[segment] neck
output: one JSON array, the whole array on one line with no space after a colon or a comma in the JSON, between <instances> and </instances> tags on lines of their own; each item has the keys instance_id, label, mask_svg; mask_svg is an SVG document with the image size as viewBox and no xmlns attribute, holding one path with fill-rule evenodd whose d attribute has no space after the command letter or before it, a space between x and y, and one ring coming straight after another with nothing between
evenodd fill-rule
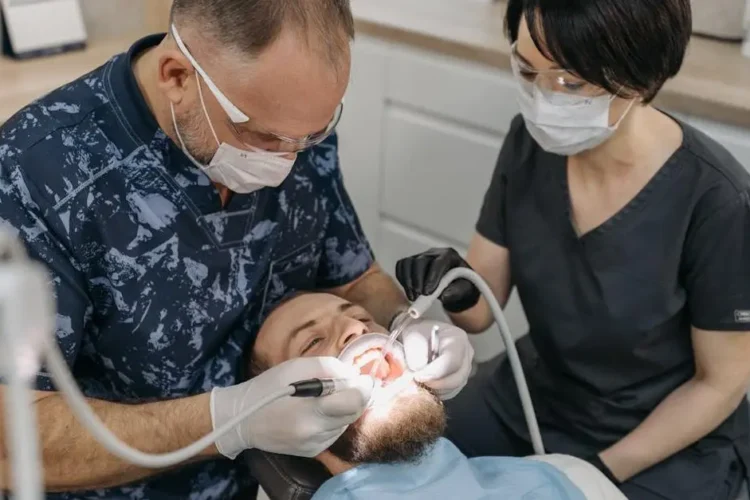
<instances>
[{"instance_id":1,"label":"neck","mask_svg":"<svg viewBox=\"0 0 750 500\"><path fill-rule=\"evenodd\" d=\"M356 466L340 459L331 453L326 451L317 456L316 459L325 466L328 471L334 476L338 475L352 469Z\"/></svg>"},{"instance_id":2,"label":"neck","mask_svg":"<svg viewBox=\"0 0 750 500\"><path fill-rule=\"evenodd\" d=\"M636 104L620 124L615 134L607 141L595 149L584 152L571 158L575 164L583 166L593 174L600 174L608 177L626 175L635 168L652 164L650 160L656 156L662 157L660 153L664 148L673 146L673 136L676 131L681 138L681 131L669 118L651 106L640 106Z\"/></svg>"},{"instance_id":3,"label":"neck","mask_svg":"<svg viewBox=\"0 0 750 500\"><path fill-rule=\"evenodd\" d=\"M147 50L136 58L133 64L133 69L138 86L147 104L154 116L159 126L172 140L176 142L177 138L172 124L169 103L157 87L157 78L159 50L160 46L156 46Z\"/></svg>"}]
</instances>

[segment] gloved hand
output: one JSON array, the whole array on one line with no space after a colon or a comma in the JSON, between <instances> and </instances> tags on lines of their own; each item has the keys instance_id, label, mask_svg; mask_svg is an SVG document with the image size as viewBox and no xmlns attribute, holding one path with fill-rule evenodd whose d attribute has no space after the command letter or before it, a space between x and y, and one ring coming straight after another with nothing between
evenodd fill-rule
<instances>
[{"instance_id":1,"label":"gloved hand","mask_svg":"<svg viewBox=\"0 0 750 500\"><path fill-rule=\"evenodd\" d=\"M407 364L410 370L415 371L415 380L422 383L436 392L443 401L453 398L465 387L471 374L474 351L465 331L453 325L424 319L420 319L409 324L406 328L401 337L404 347ZM437 357L428 363L430 355L430 341L432 330L437 325Z\"/></svg>"},{"instance_id":2,"label":"gloved hand","mask_svg":"<svg viewBox=\"0 0 750 500\"><path fill-rule=\"evenodd\" d=\"M471 268L467 262L453 248L445 248L441 249L432 249L420 254L399 260L396 265L396 277L403 287L409 300L414 301L421 295L429 295L435 291L444 275L452 269L459 267ZM480 292L472 283L464 279L459 279L450 284L439 297L445 310L452 313L459 313L470 309L476 305L480 298Z\"/></svg>"},{"instance_id":3,"label":"gloved hand","mask_svg":"<svg viewBox=\"0 0 750 500\"><path fill-rule=\"evenodd\" d=\"M256 448L269 452L306 457L314 457L327 449L341 436L348 426L360 417L369 402L374 382L370 377L361 376L353 366L347 365L334 357L317 358L309 357L293 359L280 364L244 383L225 388L215 388L211 394L211 412L213 428L217 429L263 397L279 390L294 382L314 378L351 378L356 380L356 386L325 397L309 398L283 397L255 412L216 443L218 451L232 460L245 449Z\"/></svg>"}]
</instances>

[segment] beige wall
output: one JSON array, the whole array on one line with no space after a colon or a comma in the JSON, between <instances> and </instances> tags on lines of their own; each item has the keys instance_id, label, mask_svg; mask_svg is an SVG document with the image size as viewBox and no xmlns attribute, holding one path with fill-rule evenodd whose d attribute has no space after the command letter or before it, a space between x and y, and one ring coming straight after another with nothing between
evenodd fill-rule
<instances>
[{"instance_id":1,"label":"beige wall","mask_svg":"<svg viewBox=\"0 0 750 500\"><path fill-rule=\"evenodd\" d=\"M80 0L82 7L90 40L94 41L109 38L115 38L144 31L166 31L168 22L169 8L172 0Z\"/></svg>"}]
</instances>

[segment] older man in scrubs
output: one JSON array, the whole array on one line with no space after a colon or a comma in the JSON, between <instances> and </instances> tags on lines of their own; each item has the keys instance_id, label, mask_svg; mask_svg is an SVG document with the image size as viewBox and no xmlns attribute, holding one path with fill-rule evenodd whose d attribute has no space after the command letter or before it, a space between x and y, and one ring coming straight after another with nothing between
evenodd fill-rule
<instances>
[{"instance_id":1,"label":"older man in scrubs","mask_svg":"<svg viewBox=\"0 0 750 500\"><path fill-rule=\"evenodd\" d=\"M406 298L376 264L342 182L334 130L342 111L342 99L348 83L353 22L347 0L175 0L170 33L143 38L99 68L22 109L0 129L0 220L17 230L32 256L48 265L57 293L57 339L77 380L101 419L125 442L148 453L167 452L184 446L222 425L262 397L294 381L314 377L357 377L357 371L330 356L292 360L237 386L243 350L250 344L263 318L283 297L298 289L323 289L369 308L381 324L388 324L403 308ZM48 498L90 498L165 499L253 497L254 482L233 458L248 448L313 457L330 446L363 411L373 385L364 381L350 390L321 399L282 399L251 416L190 465L171 471L145 470L114 459L77 423L45 373L39 374L35 396L39 418ZM440 358L432 366L419 366L421 380L444 398L452 397L467 382L472 351L463 330L445 325ZM431 330L432 324L423 321L407 333L415 338ZM2 489L13 486L2 477Z\"/></svg>"}]
</instances>

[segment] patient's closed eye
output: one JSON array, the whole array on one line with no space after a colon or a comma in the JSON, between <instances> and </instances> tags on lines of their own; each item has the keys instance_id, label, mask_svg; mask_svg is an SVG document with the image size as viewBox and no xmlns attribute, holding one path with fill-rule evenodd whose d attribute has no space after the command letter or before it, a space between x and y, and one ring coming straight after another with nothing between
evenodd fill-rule
<instances>
[{"instance_id":1,"label":"patient's closed eye","mask_svg":"<svg viewBox=\"0 0 750 500\"><path fill-rule=\"evenodd\" d=\"M321 342L324 340L322 337L315 337L309 342L308 343L304 349L303 347L302 354L306 354L319 344Z\"/></svg>"}]
</instances>

